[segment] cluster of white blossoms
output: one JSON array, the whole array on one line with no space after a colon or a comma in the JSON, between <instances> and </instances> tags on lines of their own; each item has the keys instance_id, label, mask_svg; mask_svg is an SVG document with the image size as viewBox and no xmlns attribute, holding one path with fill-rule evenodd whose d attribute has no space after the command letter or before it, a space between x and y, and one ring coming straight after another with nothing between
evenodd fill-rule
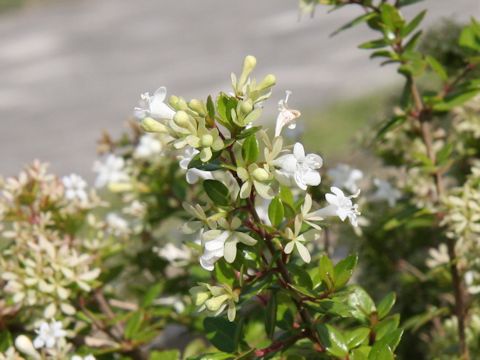
<instances>
[{"instance_id":1,"label":"cluster of white blossoms","mask_svg":"<svg viewBox=\"0 0 480 360\"><path fill-rule=\"evenodd\" d=\"M252 236L243 219L229 214L224 207L245 201L248 205L256 195L269 202L279 195L280 186L287 186L304 193L309 187L318 186L321 182L320 170L324 161L318 154L306 154L303 145L297 141L291 149L283 146L282 130L286 127L293 128L301 112L289 108L287 102L292 92L288 91L285 99L280 101L274 137L271 141L265 131L253 126L254 121L260 116L263 102L270 96L276 78L269 74L259 83L249 77L256 63L255 58L248 56L245 60L241 77L232 76L233 96L221 93L215 104L210 98L206 103L195 99L188 102L173 95L167 103L165 86L160 88L153 95L143 94L135 113L145 131L162 134L170 138L169 144L172 149L183 150L178 156L180 168L186 172L187 183L192 184L202 181L208 196L214 204L203 206L186 204L185 209L194 218L183 227L190 233L196 233L201 240L203 252L200 258L200 265L211 272L220 258L229 263L234 262L238 254L237 248L254 248L259 241ZM359 193L347 196L335 185L326 196L327 206L311 211L315 204L310 200L309 206L297 218L295 228L286 227L278 235L287 241L283 251L289 255L296 248L303 261L310 262L310 254L304 243L308 245L299 225L304 222L319 230L317 223L327 217L338 217L343 221L348 218L352 226L357 226L358 206L352 201Z\"/></svg>"},{"instance_id":2,"label":"cluster of white blossoms","mask_svg":"<svg viewBox=\"0 0 480 360\"><path fill-rule=\"evenodd\" d=\"M104 159L95 161L93 168L93 170L97 175L95 182L95 187L100 188L113 184L127 182L129 181L129 177L125 169L125 160L121 157L117 156L113 154L108 154Z\"/></svg>"}]
</instances>

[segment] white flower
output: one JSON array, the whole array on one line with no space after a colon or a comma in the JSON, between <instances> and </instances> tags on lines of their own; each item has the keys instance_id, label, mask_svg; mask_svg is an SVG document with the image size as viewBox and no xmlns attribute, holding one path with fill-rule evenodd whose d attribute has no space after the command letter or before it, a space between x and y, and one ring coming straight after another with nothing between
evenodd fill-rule
<instances>
[{"instance_id":1,"label":"white flower","mask_svg":"<svg viewBox=\"0 0 480 360\"><path fill-rule=\"evenodd\" d=\"M281 133L284 126L288 126L289 129L295 129L296 125L295 120L302 114L298 110L288 109L288 99L292 92L287 90L285 99L280 100L278 104L279 106L279 113L276 120L275 137L280 136Z\"/></svg>"},{"instance_id":2,"label":"white flower","mask_svg":"<svg viewBox=\"0 0 480 360\"><path fill-rule=\"evenodd\" d=\"M294 226L294 232L288 226L286 229L286 236L289 241L284 248L284 252L287 254L291 254L295 247L300 256L305 263L309 263L311 260L311 256L308 250L304 244L303 244L306 240L303 234L299 235L301 228L302 223L300 219L296 218Z\"/></svg>"},{"instance_id":3,"label":"white flower","mask_svg":"<svg viewBox=\"0 0 480 360\"><path fill-rule=\"evenodd\" d=\"M372 200L383 200L387 201L390 207L395 206L397 201L401 196L401 192L395 188L387 181L375 178L374 183L377 188L376 192L372 196Z\"/></svg>"},{"instance_id":4,"label":"white flower","mask_svg":"<svg viewBox=\"0 0 480 360\"><path fill-rule=\"evenodd\" d=\"M357 183L363 178L363 172L357 169L355 169L345 164L338 164L335 168L329 169L327 172L328 176L333 180L332 186L345 189L352 193L357 192L359 188Z\"/></svg>"},{"instance_id":5,"label":"white flower","mask_svg":"<svg viewBox=\"0 0 480 360\"><path fill-rule=\"evenodd\" d=\"M39 328L36 330L37 336L34 341L33 344L35 348L52 348L57 344L58 340L63 339L66 335L66 333L61 322L59 321L52 321L51 323L43 322L41 323Z\"/></svg>"},{"instance_id":6,"label":"white flower","mask_svg":"<svg viewBox=\"0 0 480 360\"><path fill-rule=\"evenodd\" d=\"M120 236L128 234L129 232L128 222L117 214L115 213L109 213L106 217L106 223L113 235L118 236Z\"/></svg>"},{"instance_id":7,"label":"white flower","mask_svg":"<svg viewBox=\"0 0 480 360\"><path fill-rule=\"evenodd\" d=\"M338 216L343 222L347 217L350 222L354 227L358 227L357 216L361 214L358 210L358 205L353 203L351 199L356 198L359 194L359 190L356 194L349 196L345 196L342 190L336 187L331 187L331 193L327 193L325 197L329 205L310 214L310 216L317 216L321 217L334 216Z\"/></svg>"},{"instance_id":8,"label":"white flower","mask_svg":"<svg viewBox=\"0 0 480 360\"><path fill-rule=\"evenodd\" d=\"M480 293L480 283L479 281L480 279L477 272L475 271L469 270L471 271L467 271L464 275L466 287L469 293L473 295Z\"/></svg>"},{"instance_id":9,"label":"white flower","mask_svg":"<svg viewBox=\"0 0 480 360\"><path fill-rule=\"evenodd\" d=\"M171 243L169 243L161 248L153 248L154 252L156 253L161 257L175 265L180 265L185 263L189 261L191 257L191 252L189 248L184 245L178 247Z\"/></svg>"},{"instance_id":10,"label":"white flower","mask_svg":"<svg viewBox=\"0 0 480 360\"><path fill-rule=\"evenodd\" d=\"M118 183L125 182L129 180L128 176L124 169L125 164L124 159L113 154L109 154L103 161L96 160L94 164L93 171L97 173L97 177L95 181L95 186L99 188L103 187L111 183Z\"/></svg>"},{"instance_id":11,"label":"white flower","mask_svg":"<svg viewBox=\"0 0 480 360\"><path fill-rule=\"evenodd\" d=\"M65 189L65 198L68 200L78 200L84 202L87 200L87 194L85 190L87 186L86 182L81 176L74 174L70 174L72 175L62 177L62 182Z\"/></svg>"},{"instance_id":12,"label":"white flower","mask_svg":"<svg viewBox=\"0 0 480 360\"><path fill-rule=\"evenodd\" d=\"M84 357L83 357L79 355L73 355L71 359L72 360L96 360L94 356L92 355L88 355Z\"/></svg>"},{"instance_id":13,"label":"white flower","mask_svg":"<svg viewBox=\"0 0 480 360\"><path fill-rule=\"evenodd\" d=\"M186 170L186 178L188 184L193 184L197 183L199 179L207 180L208 179L213 179L213 175L212 172L202 170L194 168L188 168L189 164L196 155L200 153L200 151L188 145L185 149L183 154L178 156L179 161L179 165L181 169Z\"/></svg>"},{"instance_id":14,"label":"white flower","mask_svg":"<svg viewBox=\"0 0 480 360\"><path fill-rule=\"evenodd\" d=\"M236 247L238 242L251 246L256 244L257 240L245 233L235 231L241 224L241 220L235 217L229 225L225 219L221 219L217 222L225 229L221 230L210 230L203 233L202 240L204 248L204 252L200 258L200 265L206 270L213 271L215 262L224 257L228 263L232 263L235 259L237 251Z\"/></svg>"},{"instance_id":15,"label":"white flower","mask_svg":"<svg viewBox=\"0 0 480 360\"><path fill-rule=\"evenodd\" d=\"M323 164L323 160L319 155L313 154L305 154L304 148L302 144L297 142L294 146L293 153L281 156L272 162L274 165L280 168L277 173L282 178L293 179L298 187L303 190L307 190L307 186L316 186L320 184L321 180L320 174L317 170L321 168Z\"/></svg>"},{"instance_id":16,"label":"white flower","mask_svg":"<svg viewBox=\"0 0 480 360\"><path fill-rule=\"evenodd\" d=\"M186 307L179 296L164 296L154 301L155 304L166 306L172 306L177 313L182 313Z\"/></svg>"},{"instance_id":17,"label":"white flower","mask_svg":"<svg viewBox=\"0 0 480 360\"><path fill-rule=\"evenodd\" d=\"M144 134L140 139L139 143L135 149L133 155L135 158L142 159L147 159L153 156L161 153L162 149L162 144L156 137L151 134Z\"/></svg>"},{"instance_id":18,"label":"white flower","mask_svg":"<svg viewBox=\"0 0 480 360\"><path fill-rule=\"evenodd\" d=\"M428 249L429 257L426 261L426 263L429 268L433 268L442 265L448 264L449 260L448 249L446 245L447 244L440 244L438 248L432 248Z\"/></svg>"},{"instance_id":19,"label":"white flower","mask_svg":"<svg viewBox=\"0 0 480 360\"><path fill-rule=\"evenodd\" d=\"M175 114L175 111L171 108L164 102L166 98L167 91L165 87L159 87L155 92L152 97L148 92L141 94L141 99L139 103L139 106L134 108L134 114L136 118L141 119L147 117L151 117L158 120L171 120Z\"/></svg>"}]
</instances>

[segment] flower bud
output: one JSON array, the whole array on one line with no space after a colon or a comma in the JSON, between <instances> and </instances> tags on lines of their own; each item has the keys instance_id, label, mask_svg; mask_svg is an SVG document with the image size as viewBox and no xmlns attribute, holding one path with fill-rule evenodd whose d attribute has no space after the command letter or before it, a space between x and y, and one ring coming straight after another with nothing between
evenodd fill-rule
<instances>
[{"instance_id":1,"label":"flower bud","mask_svg":"<svg viewBox=\"0 0 480 360\"><path fill-rule=\"evenodd\" d=\"M201 145L204 147L210 147L213 143L213 136L209 134L206 134L201 137Z\"/></svg>"},{"instance_id":2,"label":"flower bud","mask_svg":"<svg viewBox=\"0 0 480 360\"><path fill-rule=\"evenodd\" d=\"M244 60L243 69L241 75L237 84L238 87L241 88L244 86L247 81L248 77L255 67L256 65L256 58L253 56L249 55L247 56L246 56Z\"/></svg>"},{"instance_id":3,"label":"flower bud","mask_svg":"<svg viewBox=\"0 0 480 360\"><path fill-rule=\"evenodd\" d=\"M174 95L171 95L169 99L169 103L172 107L176 108L180 99L180 98Z\"/></svg>"},{"instance_id":4,"label":"flower bud","mask_svg":"<svg viewBox=\"0 0 480 360\"><path fill-rule=\"evenodd\" d=\"M185 128L188 127L189 123L189 116L185 111L179 110L181 111L177 111L174 117L174 120L176 124L180 126Z\"/></svg>"},{"instance_id":5,"label":"flower bud","mask_svg":"<svg viewBox=\"0 0 480 360\"><path fill-rule=\"evenodd\" d=\"M150 117L149 117L142 119L141 125L142 129L147 132L159 133L163 133L167 132L167 128L161 123L154 119Z\"/></svg>"},{"instance_id":6,"label":"flower bud","mask_svg":"<svg viewBox=\"0 0 480 360\"><path fill-rule=\"evenodd\" d=\"M251 101L241 101L240 104L240 111L244 114L249 114L253 109L253 105Z\"/></svg>"},{"instance_id":7,"label":"flower bud","mask_svg":"<svg viewBox=\"0 0 480 360\"><path fill-rule=\"evenodd\" d=\"M19 335L15 340L15 346L20 352L33 358L34 359L40 359L40 355L39 354L35 349L31 341L28 337L24 335Z\"/></svg>"},{"instance_id":8,"label":"flower bud","mask_svg":"<svg viewBox=\"0 0 480 360\"><path fill-rule=\"evenodd\" d=\"M206 308L210 311L214 312L218 311L225 302L226 301L228 300L229 296L230 295L224 294L210 299L205 302Z\"/></svg>"},{"instance_id":9,"label":"flower bud","mask_svg":"<svg viewBox=\"0 0 480 360\"><path fill-rule=\"evenodd\" d=\"M259 181L264 181L268 180L269 176L268 172L265 169L261 168L256 168L252 173L253 178Z\"/></svg>"},{"instance_id":10,"label":"flower bud","mask_svg":"<svg viewBox=\"0 0 480 360\"><path fill-rule=\"evenodd\" d=\"M189 103L189 107L200 115L205 115L205 107L203 103L201 101L196 99L192 99Z\"/></svg>"},{"instance_id":11,"label":"flower bud","mask_svg":"<svg viewBox=\"0 0 480 360\"><path fill-rule=\"evenodd\" d=\"M259 90L263 90L273 86L276 84L276 79L275 75L271 74L268 74L261 82L258 86L257 89Z\"/></svg>"}]
</instances>

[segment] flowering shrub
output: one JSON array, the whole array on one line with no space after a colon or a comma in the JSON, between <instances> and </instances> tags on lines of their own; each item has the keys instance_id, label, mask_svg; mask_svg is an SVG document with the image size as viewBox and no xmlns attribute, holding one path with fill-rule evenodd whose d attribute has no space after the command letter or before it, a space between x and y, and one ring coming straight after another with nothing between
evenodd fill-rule
<instances>
[{"instance_id":1,"label":"flowering shrub","mask_svg":"<svg viewBox=\"0 0 480 360\"><path fill-rule=\"evenodd\" d=\"M399 355L408 358L470 359L479 354L480 316L477 295L480 291L480 266L478 260L480 166L478 160L478 81L474 76L480 48L480 27L475 20L460 32L459 47L455 63L443 65L434 55L416 49L421 33L415 32L425 13L406 21L399 10L413 1L302 0L302 10L311 12L318 3L336 6L361 5L366 12L341 29L365 22L382 37L360 45L398 67L407 80L401 102L375 136L375 151L390 169L371 175L346 163L333 166L298 142L289 143L287 133L301 118L301 112L289 107L290 91L278 103L278 115L272 131L259 125L265 103L269 101L277 78L268 74L259 81L252 76L257 60L247 55L240 75L231 74L232 90L199 100L167 95L166 87L141 95L129 133L116 140L104 133L99 145L100 156L92 168L96 174L93 189L77 174L61 178L48 173L46 165L35 161L16 177L0 181L0 359L204 359L314 359L389 360ZM346 249L353 237L361 257ZM402 325L399 314L391 314L394 305L402 315Z\"/></svg>"}]
</instances>

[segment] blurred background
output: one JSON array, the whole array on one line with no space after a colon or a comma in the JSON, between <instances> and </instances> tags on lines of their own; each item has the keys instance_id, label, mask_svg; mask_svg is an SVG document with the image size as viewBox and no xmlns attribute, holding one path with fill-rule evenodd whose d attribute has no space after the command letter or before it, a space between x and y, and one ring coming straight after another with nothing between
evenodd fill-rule
<instances>
[{"instance_id":1,"label":"blurred background","mask_svg":"<svg viewBox=\"0 0 480 360\"><path fill-rule=\"evenodd\" d=\"M318 8L313 18L304 15L300 20L297 0L174 0L0 0L0 174L5 176L17 173L25 164L36 158L50 162L54 171L60 175L76 172L91 180L91 168L95 157L96 143L103 129L117 135L123 130L141 93L165 85L170 93L189 97L202 97L229 89L229 76L232 71L240 73L242 58L249 53L258 58L258 77L271 72L277 76L278 84L265 114L267 119L275 120L277 103L287 89L294 91L288 105L302 111L306 142L310 149L320 152L328 161L332 159L353 163L357 154L352 154L350 145L356 134L378 115L386 99L402 78L387 66L380 68L378 62L369 60L367 51L357 49L357 45L372 38L364 25L330 38L331 33L354 16L352 9L336 11L327 15L324 8ZM428 0L406 8L407 16L423 8L430 9L424 24L428 28L442 21L467 22L471 16L480 16L480 0Z\"/></svg>"}]
</instances>

